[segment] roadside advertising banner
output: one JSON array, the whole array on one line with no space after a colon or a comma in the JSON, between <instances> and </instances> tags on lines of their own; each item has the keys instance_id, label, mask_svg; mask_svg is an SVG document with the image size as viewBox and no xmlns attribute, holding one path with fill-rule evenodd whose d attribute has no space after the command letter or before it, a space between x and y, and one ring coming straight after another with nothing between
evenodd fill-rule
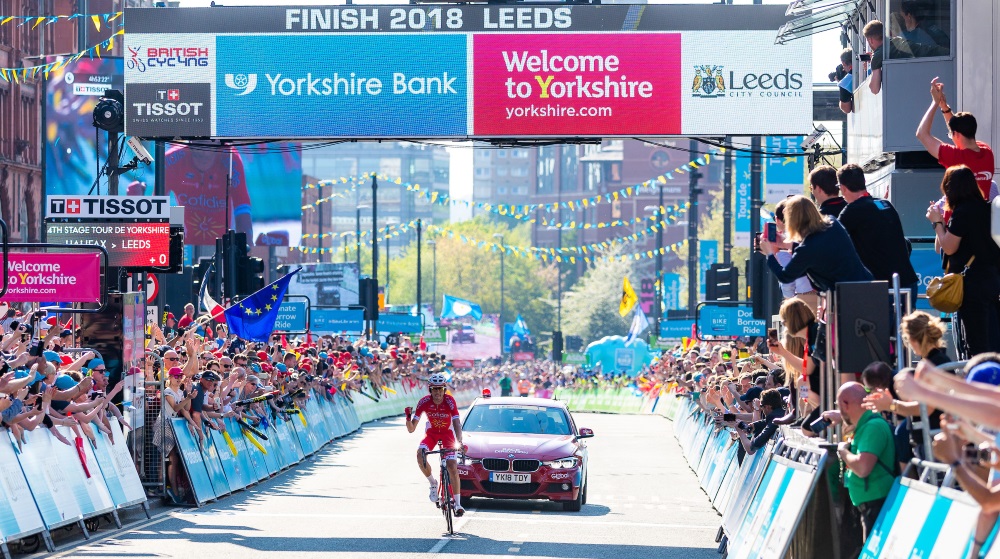
<instances>
[{"instance_id":1,"label":"roadside advertising banner","mask_svg":"<svg viewBox=\"0 0 1000 559\"><path fill-rule=\"evenodd\" d=\"M100 252L75 254L33 253L9 253L9 287L2 299L7 302L97 303L101 301L101 267Z\"/></svg>"}]
</instances>

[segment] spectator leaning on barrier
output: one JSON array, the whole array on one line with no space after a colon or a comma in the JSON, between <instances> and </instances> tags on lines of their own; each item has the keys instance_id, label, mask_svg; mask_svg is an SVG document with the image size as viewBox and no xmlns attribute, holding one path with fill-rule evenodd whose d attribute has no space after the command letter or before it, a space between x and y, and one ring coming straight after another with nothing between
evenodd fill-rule
<instances>
[{"instance_id":1,"label":"spectator leaning on barrier","mask_svg":"<svg viewBox=\"0 0 1000 559\"><path fill-rule=\"evenodd\" d=\"M743 450L748 454L753 454L764 446L777 434L778 426L775 422L786 414L784 400L779 392L775 389L768 389L761 392L759 400L755 399L753 403L754 422L748 425L741 422L727 422L726 425L733 429L730 435L739 440Z\"/></svg>"},{"instance_id":2,"label":"spectator leaning on barrier","mask_svg":"<svg viewBox=\"0 0 1000 559\"><path fill-rule=\"evenodd\" d=\"M862 262L875 279L891 282L893 274L898 274L901 288L911 290L911 301L915 302L918 278L909 259L910 247L905 237L898 213L889 201L872 197L867 191L864 171L857 164L846 164L838 172L837 176L844 199L848 202L838 219L847 231Z\"/></svg>"},{"instance_id":3,"label":"spectator leaning on barrier","mask_svg":"<svg viewBox=\"0 0 1000 559\"><path fill-rule=\"evenodd\" d=\"M941 185L950 217L946 225L940 206L932 203L925 215L933 226L935 237L935 249L944 253L944 269L946 273L964 273L963 301L957 313L961 336L960 351L965 359L986 351L1000 351L1000 249L991 236L990 226L991 216L990 205L983 200L977 187L973 171L964 165L947 168Z\"/></svg>"},{"instance_id":4,"label":"spectator leaning on barrier","mask_svg":"<svg viewBox=\"0 0 1000 559\"><path fill-rule=\"evenodd\" d=\"M791 260L783 267L774 256L776 249L766 239L758 238L759 250L768 257L768 266L780 282L788 283L807 275L817 291L829 291L839 282L860 281L872 281L872 275L862 263L847 232L839 222L821 215L813 202L802 196L794 196L786 200L785 213L788 239L799 244L793 251Z\"/></svg>"},{"instance_id":5,"label":"spectator leaning on barrier","mask_svg":"<svg viewBox=\"0 0 1000 559\"><path fill-rule=\"evenodd\" d=\"M836 169L829 165L820 165L810 172L809 179L809 187L811 194L819 208L819 213L836 219L847 204L846 200L841 196Z\"/></svg>"},{"instance_id":6,"label":"spectator leaning on barrier","mask_svg":"<svg viewBox=\"0 0 1000 559\"><path fill-rule=\"evenodd\" d=\"M896 458L891 430L889 425L882 416L864 408L863 401L866 395L865 388L858 382L850 382L842 385L838 392L837 401L841 416L846 424L855 428L851 442L841 442L838 448L838 454L845 468L844 483L852 503L860 511L863 531L862 542L866 541L895 480Z\"/></svg>"}]
</instances>

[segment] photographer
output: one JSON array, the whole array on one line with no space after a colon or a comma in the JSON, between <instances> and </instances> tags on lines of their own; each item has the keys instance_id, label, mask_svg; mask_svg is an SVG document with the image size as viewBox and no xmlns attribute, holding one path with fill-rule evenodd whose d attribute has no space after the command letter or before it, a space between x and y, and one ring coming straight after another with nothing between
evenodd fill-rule
<instances>
[{"instance_id":1,"label":"photographer","mask_svg":"<svg viewBox=\"0 0 1000 559\"><path fill-rule=\"evenodd\" d=\"M848 114L852 112L854 107L853 84L853 74L852 76L854 54L852 49L847 48L842 51L840 57L841 63L836 67L835 71L830 73L828 77L830 81L838 84L839 96L839 107L844 114Z\"/></svg>"},{"instance_id":2,"label":"photographer","mask_svg":"<svg viewBox=\"0 0 1000 559\"><path fill-rule=\"evenodd\" d=\"M793 250L791 259L783 267L776 258L777 248L765 238L758 238L759 251L767 257L768 265L780 283L790 283L806 275L817 291L829 291L839 282L872 281L872 275L862 263L847 232L839 222L823 216L810 200L802 196L794 196L786 200L785 207L786 226L788 240L800 243Z\"/></svg>"}]
</instances>

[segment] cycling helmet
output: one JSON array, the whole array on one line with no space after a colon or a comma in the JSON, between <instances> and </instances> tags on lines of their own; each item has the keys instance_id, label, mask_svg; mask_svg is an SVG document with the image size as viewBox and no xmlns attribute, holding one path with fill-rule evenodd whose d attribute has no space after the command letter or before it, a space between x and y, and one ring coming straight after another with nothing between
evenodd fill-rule
<instances>
[{"instance_id":1,"label":"cycling helmet","mask_svg":"<svg viewBox=\"0 0 1000 559\"><path fill-rule=\"evenodd\" d=\"M428 378L428 382L429 386L444 386L447 384L447 380L444 374L440 373L435 373Z\"/></svg>"}]
</instances>

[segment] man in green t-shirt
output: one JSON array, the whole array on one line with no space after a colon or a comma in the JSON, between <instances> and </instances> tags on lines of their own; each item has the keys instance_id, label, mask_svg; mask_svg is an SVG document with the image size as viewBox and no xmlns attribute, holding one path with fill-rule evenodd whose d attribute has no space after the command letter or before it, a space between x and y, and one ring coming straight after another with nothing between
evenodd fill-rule
<instances>
[{"instance_id":1,"label":"man in green t-shirt","mask_svg":"<svg viewBox=\"0 0 1000 559\"><path fill-rule=\"evenodd\" d=\"M509 375L506 371L503 376L499 381L499 385L501 389L501 396L511 396L512 392L512 381Z\"/></svg>"},{"instance_id":2,"label":"man in green t-shirt","mask_svg":"<svg viewBox=\"0 0 1000 559\"><path fill-rule=\"evenodd\" d=\"M881 415L861 407L867 393L863 385L855 381L843 384L838 392L838 407L845 424L855 426L852 441L839 443L838 455L845 466L844 482L852 503L860 511L864 538L866 542L895 479L894 471L896 460L892 433L889 425Z\"/></svg>"}]
</instances>

